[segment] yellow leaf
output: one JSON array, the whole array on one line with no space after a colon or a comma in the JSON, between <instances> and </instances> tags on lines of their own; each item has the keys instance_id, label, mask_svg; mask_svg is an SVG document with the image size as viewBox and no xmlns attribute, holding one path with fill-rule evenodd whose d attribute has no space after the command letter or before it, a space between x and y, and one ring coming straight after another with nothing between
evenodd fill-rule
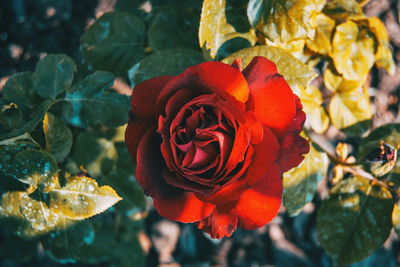
<instances>
[{"instance_id":1,"label":"yellow leaf","mask_svg":"<svg viewBox=\"0 0 400 267\"><path fill-rule=\"evenodd\" d=\"M355 16L363 16L363 14L362 7L356 1L352 0L335 0L333 1L329 1L323 9L322 12L335 20L343 20L350 16L354 17Z\"/></svg>"},{"instance_id":2,"label":"yellow leaf","mask_svg":"<svg viewBox=\"0 0 400 267\"><path fill-rule=\"evenodd\" d=\"M292 40L299 39L313 38L315 25L314 21L316 13L321 10L323 1L303 0L250 0L248 5L247 12L250 22L255 28L264 33L267 38L274 42L285 43Z\"/></svg>"},{"instance_id":3,"label":"yellow leaf","mask_svg":"<svg viewBox=\"0 0 400 267\"><path fill-rule=\"evenodd\" d=\"M289 41L285 43L273 42L272 42L267 39L266 40L266 44L269 46L273 46L278 47L284 49L290 53L292 55L297 58L301 60L303 56L304 52L305 41L304 39L294 40Z\"/></svg>"},{"instance_id":4,"label":"yellow leaf","mask_svg":"<svg viewBox=\"0 0 400 267\"><path fill-rule=\"evenodd\" d=\"M351 21L347 21L337 26L336 29L333 40L333 50L332 57L337 71L347 80L362 80L369 72L375 61L375 43L374 38L371 32L364 28L359 29L357 24Z\"/></svg>"},{"instance_id":5,"label":"yellow leaf","mask_svg":"<svg viewBox=\"0 0 400 267\"><path fill-rule=\"evenodd\" d=\"M323 107L320 107L316 109L309 115L311 115L311 119L310 124L311 127L316 133L321 134L326 131L329 126L330 122L329 116Z\"/></svg>"},{"instance_id":6,"label":"yellow leaf","mask_svg":"<svg viewBox=\"0 0 400 267\"><path fill-rule=\"evenodd\" d=\"M17 233L21 236L31 237L46 233L60 227L65 227L70 221L58 215L49 209L46 203L42 201L36 200L30 197L27 192L16 191L14 192L7 192L3 194L2 199L1 206L4 212L4 216L20 220L21 222L18 228Z\"/></svg>"},{"instance_id":7,"label":"yellow leaf","mask_svg":"<svg viewBox=\"0 0 400 267\"><path fill-rule=\"evenodd\" d=\"M87 177L80 177L76 176L67 180L67 185L60 189L55 189L50 192L50 209L56 213L75 220L85 219L98 214L109 208L122 199L117 194L110 186L103 186L99 187L96 181Z\"/></svg>"},{"instance_id":8,"label":"yellow leaf","mask_svg":"<svg viewBox=\"0 0 400 267\"><path fill-rule=\"evenodd\" d=\"M329 124L329 117L326 112L324 108L321 106L323 102L322 95L319 89L314 86L310 85L305 88L301 87L300 99L303 105L303 111L309 116L307 117L310 121L310 125L313 130L318 133L322 133L328 128Z\"/></svg>"},{"instance_id":9,"label":"yellow leaf","mask_svg":"<svg viewBox=\"0 0 400 267\"><path fill-rule=\"evenodd\" d=\"M299 93L299 86L307 87L311 80L317 76L312 69L293 56L288 52L280 48L269 46L254 46L256 47L246 48L239 51L221 61L225 63L230 64L238 57L242 58L242 62L243 68L249 64L253 57L258 56L262 56L272 61L276 64L278 72L283 75L286 81L296 93Z\"/></svg>"},{"instance_id":10,"label":"yellow leaf","mask_svg":"<svg viewBox=\"0 0 400 267\"><path fill-rule=\"evenodd\" d=\"M360 88L364 82L366 78L367 77L365 77L360 80L356 81L348 80L344 79L344 77L338 73L336 71L332 65L333 64L329 64L327 68L325 70L323 77L325 86L331 91L333 92L337 92L350 93Z\"/></svg>"},{"instance_id":11,"label":"yellow leaf","mask_svg":"<svg viewBox=\"0 0 400 267\"><path fill-rule=\"evenodd\" d=\"M332 123L336 128L341 129L347 128L361 122L369 120L372 118L372 109L371 104L369 100L369 96L366 90L349 93L338 93L334 95L329 105L329 111Z\"/></svg>"},{"instance_id":12,"label":"yellow leaf","mask_svg":"<svg viewBox=\"0 0 400 267\"><path fill-rule=\"evenodd\" d=\"M332 33L334 29L335 25L335 21L324 14L321 13L316 16L316 26L315 35L313 40L309 39L307 41L307 47L312 51L319 54L326 56L330 56L332 48L331 45Z\"/></svg>"},{"instance_id":13,"label":"yellow leaf","mask_svg":"<svg viewBox=\"0 0 400 267\"><path fill-rule=\"evenodd\" d=\"M245 29L248 31L242 31L238 32L230 22L235 18L240 18L240 14L236 14L236 10L226 3L226 0L220 0L216 1L212 0L205 0L203 3L199 29L199 37L200 47L209 52L209 55L212 59L217 57L217 55L222 54L222 56L226 56L223 50L224 46L228 46L242 45L246 42L254 46L256 40L254 28ZM229 12L229 18L227 18L228 14Z\"/></svg>"},{"instance_id":14,"label":"yellow leaf","mask_svg":"<svg viewBox=\"0 0 400 267\"><path fill-rule=\"evenodd\" d=\"M376 55L376 63L378 67L382 67L391 75L395 75L396 68L389 45L389 37L386 29L384 25L379 18L375 17L364 19L359 20L361 21L366 21L371 31L375 36L378 43L377 48Z\"/></svg>"}]
</instances>

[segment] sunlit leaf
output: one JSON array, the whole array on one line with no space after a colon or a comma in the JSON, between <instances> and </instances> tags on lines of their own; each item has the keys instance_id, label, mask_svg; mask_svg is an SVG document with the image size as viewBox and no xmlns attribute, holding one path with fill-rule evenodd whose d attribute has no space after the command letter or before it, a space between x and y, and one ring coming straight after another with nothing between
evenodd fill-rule
<instances>
[{"instance_id":1,"label":"sunlit leaf","mask_svg":"<svg viewBox=\"0 0 400 267\"><path fill-rule=\"evenodd\" d=\"M65 263L75 263L80 248L84 245L88 245L92 244L95 238L95 234L92 223L88 220L83 220L85 221L78 222L72 225L65 229L61 229L53 231L46 236L47 237L41 239L41 243L45 251L54 259L60 262Z\"/></svg>"},{"instance_id":2,"label":"sunlit leaf","mask_svg":"<svg viewBox=\"0 0 400 267\"><path fill-rule=\"evenodd\" d=\"M141 20L127 13L121 12L113 12L105 14L101 17L82 35L81 40L84 58L87 63L96 70L102 70L109 71L115 74L124 75L129 68L141 59L144 55L144 41L145 37L144 24Z\"/></svg>"},{"instance_id":3,"label":"sunlit leaf","mask_svg":"<svg viewBox=\"0 0 400 267\"><path fill-rule=\"evenodd\" d=\"M284 43L296 39L300 39L313 38L315 26L313 20L321 5L318 4L319 1L302 0L250 0L248 4L247 14L252 26L264 33L266 37L273 41Z\"/></svg>"},{"instance_id":4,"label":"sunlit leaf","mask_svg":"<svg viewBox=\"0 0 400 267\"><path fill-rule=\"evenodd\" d=\"M316 24L315 35L313 39L307 39L307 47L314 52L326 56L330 56L332 51L332 45L331 47L332 39L332 33L334 29L335 25L335 21L320 12L316 17Z\"/></svg>"},{"instance_id":5,"label":"sunlit leaf","mask_svg":"<svg viewBox=\"0 0 400 267\"><path fill-rule=\"evenodd\" d=\"M203 56L199 52L189 49L181 48L183 49L169 49L158 51L145 58L139 62L130 69L128 74L132 87L134 87L140 83L144 81L157 76L170 75L177 75L181 73L190 66L202 63L204 60ZM153 67L157 65L157 68Z\"/></svg>"},{"instance_id":6,"label":"sunlit leaf","mask_svg":"<svg viewBox=\"0 0 400 267\"><path fill-rule=\"evenodd\" d=\"M92 177L99 177L102 173L106 173L112 169L116 166L117 158L117 152L115 146L113 142L107 139L102 137L98 137L92 134L87 132L82 132L77 138L75 143L74 148L73 156L77 164L80 166L82 165L89 173Z\"/></svg>"},{"instance_id":7,"label":"sunlit leaf","mask_svg":"<svg viewBox=\"0 0 400 267\"><path fill-rule=\"evenodd\" d=\"M271 46L273 46L281 48L285 50L295 57L301 60L304 56L304 47L306 42L304 39L294 40L289 41L285 43L273 42L272 42L267 39L266 40L266 45Z\"/></svg>"},{"instance_id":8,"label":"sunlit leaf","mask_svg":"<svg viewBox=\"0 0 400 267\"><path fill-rule=\"evenodd\" d=\"M43 127L45 135L46 143L46 149L54 158L58 162L62 162L69 153L71 149L72 143L72 132L61 120L50 113L46 113L43 123Z\"/></svg>"},{"instance_id":9,"label":"sunlit leaf","mask_svg":"<svg viewBox=\"0 0 400 267\"><path fill-rule=\"evenodd\" d=\"M323 77L325 86L332 92L349 93L353 92L360 88L361 86L364 82L366 77L365 77L358 81L346 80L341 74L337 73L332 64L329 64L327 68L325 70Z\"/></svg>"},{"instance_id":10,"label":"sunlit leaf","mask_svg":"<svg viewBox=\"0 0 400 267\"><path fill-rule=\"evenodd\" d=\"M66 94L63 105L63 114L68 123L75 126L84 128L85 127L100 125L111 127L122 125L128 121L129 101L127 96L119 94L110 88L113 84L114 80L114 76L112 74L105 72L97 71L87 77L82 81L73 86Z\"/></svg>"},{"instance_id":11,"label":"sunlit leaf","mask_svg":"<svg viewBox=\"0 0 400 267\"><path fill-rule=\"evenodd\" d=\"M59 216L50 210L45 202L34 199L29 196L27 192L8 192L3 195L1 205L4 211L3 216L16 219L20 221L20 224L17 231L18 236L32 237L46 233L58 227L65 227L67 223L64 218Z\"/></svg>"},{"instance_id":12,"label":"sunlit leaf","mask_svg":"<svg viewBox=\"0 0 400 267\"><path fill-rule=\"evenodd\" d=\"M200 21L199 36L200 47L208 51L211 58L221 59L238 50L247 47L249 47L255 43L255 33L248 23L246 17L242 15L225 0L214 1L212 0L204 0L202 10Z\"/></svg>"},{"instance_id":13,"label":"sunlit leaf","mask_svg":"<svg viewBox=\"0 0 400 267\"><path fill-rule=\"evenodd\" d=\"M346 131L347 129L347 133L353 135L359 135L368 129L369 125L367 122L364 126L363 122L368 121L372 118L372 109L371 104L369 100L369 96L366 90L361 91L357 91L352 93L338 93L333 96L329 105L329 112L332 123L336 128Z\"/></svg>"},{"instance_id":14,"label":"sunlit leaf","mask_svg":"<svg viewBox=\"0 0 400 267\"><path fill-rule=\"evenodd\" d=\"M364 28L359 28L355 22L349 21L337 25L332 44L333 45L332 58L337 71L347 80L362 80L369 72L375 61L375 43L373 34L368 30Z\"/></svg>"},{"instance_id":15,"label":"sunlit leaf","mask_svg":"<svg viewBox=\"0 0 400 267\"><path fill-rule=\"evenodd\" d=\"M376 57L376 63L378 67L383 67L390 75L394 75L396 70L396 66L393 60L393 57L390 49L389 42L389 38L388 33L385 26L379 18L375 17L369 17L371 18L359 19L357 21L366 23L371 31L375 36L377 41L377 49L375 57Z\"/></svg>"},{"instance_id":16,"label":"sunlit leaf","mask_svg":"<svg viewBox=\"0 0 400 267\"><path fill-rule=\"evenodd\" d=\"M328 128L330 120L328 114L322 106L323 102L321 91L317 88L311 85L310 85L305 88L300 86L301 93L300 91L300 98L302 102L304 112L307 114L310 120L310 124L313 130L318 133L322 133Z\"/></svg>"},{"instance_id":17,"label":"sunlit leaf","mask_svg":"<svg viewBox=\"0 0 400 267\"><path fill-rule=\"evenodd\" d=\"M68 179L66 185L59 189L55 189L50 192L50 209L55 213L75 220L79 220L91 217L104 211L112 206L122 199L117 194L110 186L103 186L99 187L96 181L90 178L82 176L77 176Z\"/></svg>"},{"instance_id":18,"label":"sunlit leaf","mask_svg":"<svg viewBox=\"0 0 400 267\"><path fill-rule=\"evenodd\" d=\"M316 74L306 65L286 51L282 49L276 47L262 46L257 46L248 48L238 51L221 61L230 65L236 58L241 57L242 59L242 64L243 68L246 67L255 56L262 56L274 62L277 66L278 72L284 76L286 81L291 86L292 90L299 90L299 86L307 87L307 86L312 79L316 77Z\"/></svg>"},{"instance_id":19,"label":"sunlit leaf","mask_svg":"<svg viewBox=\"0 0 400 267\"><path fill-rule=\"evenodd\" d=\"M48 153L31 148L37 148L34 144L23 142L5 146L0 146L0 175L8 176L31 186L33 191L38 187L42 192L47 192L55 188L59 187L58 176L58 167L56 162Z\"/></svg>"},{"instance_id":20,"label":"sunlit leaf","mask_svg":"<svg viewBox=\"0 0 400 267\"><path fill-rule=\"evenodd\" d=\"M387 189L377 185L372 185L370 181L364 178L353 177L342 181L331 190L328 198L324 200L318 212L317 223L318 239L326 251L338 265L347 265L359 261L368 256L375 250L381 246L388 237L392 226L391 220L393 207L393 200L391 194Z\"/></svg>"},{"instance_id":21,"label":"sunlit leaf","mask_svg":"<svg viewBox=\"0 0 400 267\"><path fill-rule=\"evenodd\" d=\"M184 47L194 49L199 49L198 35L197 31L199 23L199 15L196 9L180 7L182 8L171 8L164 10L160 10L155 16L147 33L150 47L155 51L163 49L182 48Z\"/></svg>"},{"instance_id":22,"label":"sunlit leaf","mask_svg":"<svg viewBox=\"0 0 400 267\"><path fill-rule=\"evenodd\" d=\"M354 0L332 0L334 1L329 1L323 9L322 12L332 18L336 20L343 20L350 16L363 16L363 13L362 8L359 3Z\"/></svg>"},{"instance_id":23,"label":"sunlit leaf","mask_svg":"<svg viewBox=\"0 0 400 267\"><path fill-rule=\"evenodd\" d=\"M55 100L58 95L70 87L73 79L73 75L76 70L76 66L72 59L65 55L59 54L52 54L45 57L38 62L32 75L32 84L34 89L38 95L45 99L50 99Z\"/></svg>"},{"instance_id":24,"label":"sunlit leaf","mask_svg":"<svg viewBox=\"0 0 400 267\"><path fill-rule=\"evenodd\" d=\"M392 222L394 229L398 236L400 235L400 203L398 202L396 203L395 203L392 215ZM397 192L398 195L400 192Z\"/></svg>"},{"instance_id":25,"label":"sunlit leaf","mask_svg":"<svg viewBox=\"0 0 400 267\"><path fill-rule=\"evenodd\" d=\"M305 204L306 204L312 200L316 192L317 185L320 180L326 176L328 170L329 162L327 155L324 153L319 151L311 145L310 148L310 152L306 154L304 159L298 167L294 168L283 174L283 189L284 187L283 199L284 205L290 215L294 216L301 212Z\"/></svg>"}]
</instances>

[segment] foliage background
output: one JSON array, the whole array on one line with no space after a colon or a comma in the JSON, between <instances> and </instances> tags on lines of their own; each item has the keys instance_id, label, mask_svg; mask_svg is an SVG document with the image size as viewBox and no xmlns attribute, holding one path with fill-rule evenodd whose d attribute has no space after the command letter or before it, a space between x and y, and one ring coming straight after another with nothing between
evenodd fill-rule
<instances>
[{"instance_id":1,"label":"foliage background","mask_svg":"<svg viewBox=\"0 0 400 267\"><path fill-rule=\"evenodd\" d=\"M332 266L332 262L319 245L316 234L316 211L320 206L320 198L325 198L328 188L326 179L318 186L318 192L313 199L297 217L289 217L283 208L273 223L254 231L239 230L231 238L218 241L212 240L191 225L185 225L164 220L152 210L139 228L139 241L145 252L148 265L179 266L207 266L211 264L242 266ZM37 61L48 53L64 53L77 60L81 57L80 38L86 28L104 13L114 9L115 1L111 0L62 1L52 0L7 0L0 2L0 87L4 85L7 78L17 72L34 70ZM374 127L393 122L400 123L399 103L400 91L400 70L398 64L400 60L400 30L399 17L400 1L382 0L372 0L363 8L367 16L380 16L388 31L394 59L397 66L395 76L390 76L382 69L373 68L368 78L374 116L372 122ZM29 265L53 266L57 264L43 251L43 247L22 242L12 238L2 231L0 237L0 245L2 252L0 256L2 266ZM390 237L383 247L379 249L368 258L353 266L396 266L400 260L400 242L393 231ZM341 140L346 137L332 127L325 134L325 138ZM114 85L119 92L129 92L127 81L120 80ZM115 257L122 259L124 255L133 253L128 249ZM96 217L100 221L108 221L107 215ZM191 10L193 17L199 17L199 10ZM24 257L35 254L24 264ZM68 266L84 264L68 262ZM161 6L169 1L159 1ZM153 49L157 49L156 39ZM110 244L104 242L105 247ZM160 17L160 26L163 23Z\"/></svg>"}]
</instances>

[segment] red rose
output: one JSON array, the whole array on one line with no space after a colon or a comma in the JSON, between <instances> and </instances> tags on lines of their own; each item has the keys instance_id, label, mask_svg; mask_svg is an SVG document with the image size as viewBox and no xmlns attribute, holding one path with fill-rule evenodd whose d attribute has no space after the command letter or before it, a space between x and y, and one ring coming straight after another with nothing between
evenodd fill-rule
<instances>
[{"instance_id":1,"label":"red rose","mask_svg":"<svg viewBox=\"0 0 400 267\"><path fill-rule=\"evenodd\" d=\"M190 67L178 76L165 76L153 78L136 86L132 94L131 117L126 132L126 143L133 159L137 162L136 178L147 194L153 197L155 209L167 219L183 222L197 222L199 228L207 232L215 239L231 235L238 225L246 229L253 229L263 226L275 217L281 205L282 191L281 174L300 163L309 149L309 143L299 135L305 120L305 116L300 101L277 70L274 63L262 57L255 57L249 65L241 72L239 59L231 66L218 62L208 62Z\"/></svg>"}]
</instances>

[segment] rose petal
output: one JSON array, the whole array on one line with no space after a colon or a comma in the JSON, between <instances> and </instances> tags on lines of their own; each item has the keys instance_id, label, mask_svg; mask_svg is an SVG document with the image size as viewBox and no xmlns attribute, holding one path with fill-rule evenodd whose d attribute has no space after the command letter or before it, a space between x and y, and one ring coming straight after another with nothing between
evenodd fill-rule
<instances>
[{"instance_id":1,"label":"rose petal","mask_svg":"<svg viewBox=\"0 0 400 267\"><path fill-rule=\"evenodd\" d=\"M295 105L294 96L291 89L282 76L278 74L274 63L262 57L255 57L246 68L242 72L248 83L250 92L249 99L246 105L248 110L253 111L260 122L264 125L269 127L279 136L290 126L295 115Z\"/></svg>"},{"instance_id":2,"label":"rose petal","mask_svg":"<svg viewBox=\"0 0 400 267\"><path fill-rule=\"evenodd\" d=\"M252 159L247 169L247 170L241 178L220 190L211 196L203 196L199 194L196 194L201 200L210 202L214 204L218 204L225 203L237 200L245 190L246 190L269 172L273 165L272 165L277 157L279 149L278 141L273 133L268 128L264 127L264 134L263 141L257 145L253 145L254 153L253 151Z\"/></svg>"},{"instance_id":3,"label":"rose petal","mask_svg":"<svg viewBox=\"0 0 400 267\"><path fill-rule=\"evenodd\" d=\"M306 118L305 114L302 110L302 105L298 97L295 95L296 103L296 116L288 130L288 132L279 140L281 148L280 149L278 158L276 162L281 172L281 173L285 172L294 167L298 166L304 158L303 154L309 153L309 142L299 135L301 131Z\"/></svg>"},{"instance_id":4,"label":"rose petal","mask_svg":"<svg viewBox=\"0 0 400 267\"><path fill-rule=\"evenodd\" d=\"M160 76L148 80L141 83L135 87L132 94L131 103L131 114L133 115L134 121L141 120L151 122L155 121L155 115L156 101L162 89L174 76Z\"/></svg>"},{"instance_id":5,"label":"rose petal","mask_svg":"<svg viewBox=\"0 0 400 267\"><path fill-rule=\"evenodd\" d=\"M238 69L240 71L242 71L242 61L240 57L236 58L235 60L231 65L232 67Z\"/></svg>"},{"instance_id":6,"label":"rose petal","mask_svg":"<svg viewBox=\"0 0 400 267\"><path fill-rule=\"evenodd\" d=\"M165 199L158 198L154 198L154 206L158 213L162 216L168 219L181 222L186 223L196 222L204 218L209 216L212 212L214 210L215 206L209 203L203 202L196 198L193 193L189 192L182 192L181 194Z\"/></svg>"},{"instance_id":7,"label":"rose petal","mask_svg":"<svg viewBox=\"0 0 400 267\"><path fill-rule=\"evenodd\" d=\"M276 216L281 205L282 193L282 183L280 174L278 168L275 166L270 169L268 173L254 184L252 188L246 190L240 197L232 211L238 217L240 226L246 230L250 230L258 228L268 223Z\"/></svg>"},{"instance_id":8,"label":"rose petal","mask_svg":"<svg viewBox=\"0 0 400 267\"><path fill-rule=\"evenodd\" d=\"M226 236L227 237L231 236L237 227L238 219L237 217L230 213L232 206L230 205L218 205L211 214L211 215L205 218L198 223L198 228L210 234L211 238L215 238L219 239Z\"/></svg>"},{"instance_id":9,"label":"rose petal","mask_svg":"<svg viewBox=\"0 0 400 267\"><path fill-rule=\"evenodd\" d=\"M153 197L155 207L159 214L168 219L183 222L193 222L198 221L210 215L215 206L209 203L203 202L196 198L193 193L184 191L167 184L163 178L163 171L165 167L165 164L159 149L161 141L159 135L155 132L155 127L151 127L147 131L139 143L137 160L136 179L143 189L145 193Z\"/></svg>"},{"instance_id":10,"label":"rose petal","mask_svg":"<svg viewBox=\"0 0 400 267\"><path fill-rule=\"evenodd\" d=\"M249 92L247 82L240 71L224 63L212 61L214 62L207 62L194 66L188 68L181 74L177 76L169 82L161 93L157 101L157 113L162 114L167 101L176 91L187 88L190 88L194 95L197 96L211 93L215 93L237 106L242 110L245 108L243 104L248 100Z\"/></svg>"},{"instance_id":11,"label":"rose petal","mask_svg":"<svg viewBox=\"0 0 400 267\"><path fill-rule=\"evenodd\" d=\"M125 142L127 146L129 152L134 162L135 161L136 162L137 149L139 144L140 140L144 134L151 125L146 122L138 121L134 122L134 121L130 119L127 126L125 133Z\"/></svg>"}]
</instances>

